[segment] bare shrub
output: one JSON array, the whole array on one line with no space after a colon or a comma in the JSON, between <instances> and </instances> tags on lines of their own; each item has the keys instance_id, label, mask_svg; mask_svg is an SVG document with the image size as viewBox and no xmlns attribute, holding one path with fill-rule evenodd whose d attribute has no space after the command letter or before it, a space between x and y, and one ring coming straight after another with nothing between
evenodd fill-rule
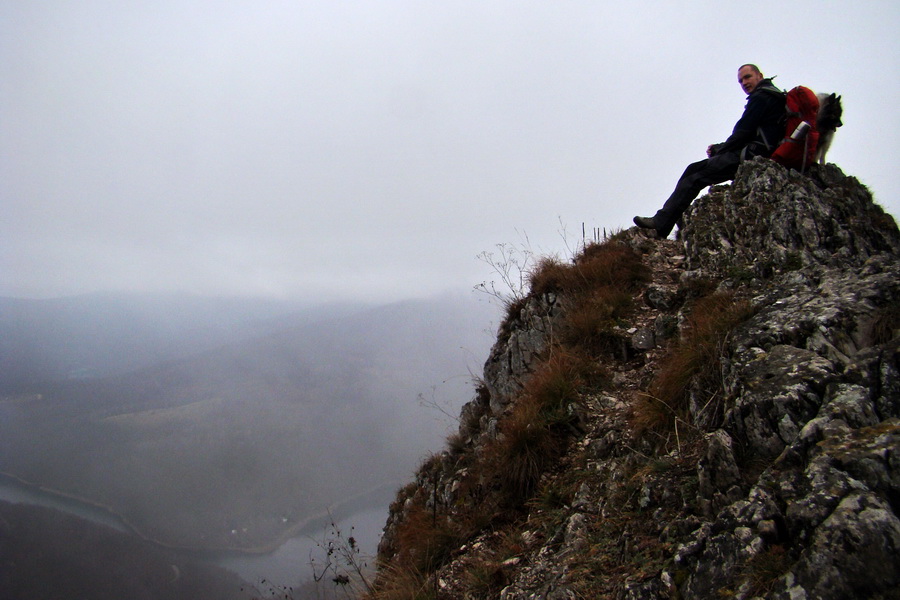
<instances>
[{"instance_id":1,"label":"bare shrub","mask_svg":"<svg viewBox=\"0 0 900 600\"><path fill-rule=\"evenodd\" d=\"M334 586L342 588L346 597L357 597L364 592L369 593L373 591L370 579L374 571L369 566L370 557L363 555L351 528L349 536L345 536L329 511L329 525L321 539L315 541L321 555L318 559L310 552L309 562L313 572L313 579L316 584L329 580Z\"/></svg>"},{"instance_id":2,"label":"bare shrub","mask_svg":"<svg viewBox=\"0 0 900 600\"><path fill-rule=\"evenodd\" d=\"M526 236L526 242L518 245L507 243L496 244L495 251L484 251L478 254L477 258L491 268L496 279L483 282L475 286L475 290L486 294L507 308L525 298L527 294L527 279L534 263L534 253L531 249Z\"/></svg>"}]
</instances>

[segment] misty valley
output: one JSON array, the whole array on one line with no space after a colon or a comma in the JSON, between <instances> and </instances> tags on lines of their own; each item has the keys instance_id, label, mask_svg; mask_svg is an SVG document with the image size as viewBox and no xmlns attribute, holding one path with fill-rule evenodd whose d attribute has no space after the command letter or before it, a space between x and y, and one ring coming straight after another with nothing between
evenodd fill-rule
<instances>
[{"instance_id":1,"label":"misty valley","mask_svg":"<svg viewBox=\"0 0 900 600\"><path fill-rule=\"evenodd\" d=\"M422 457L439 447L454 415L471 394L470 373L486 356L493 307L468 297L434 298L380 306L299 307L288 303L206 300L176 297L95 297L38 301L0 299L0 470L15 481L98 507L120 518L135 535L161 553L167 548L195 551L272 552L292 537L319 526L329 514L339 517L384 506ZM57 519L32 506L31 530L18 523L27 504L5 504L0 511L0 560L10 565L10 539L45 545L44 556L79 556L77 540L97 539L96 534L71 537L72 525L56 529L46 524ZM297 564L297 581L303 579L309 565Z\"/></svg>"}]
</instances>

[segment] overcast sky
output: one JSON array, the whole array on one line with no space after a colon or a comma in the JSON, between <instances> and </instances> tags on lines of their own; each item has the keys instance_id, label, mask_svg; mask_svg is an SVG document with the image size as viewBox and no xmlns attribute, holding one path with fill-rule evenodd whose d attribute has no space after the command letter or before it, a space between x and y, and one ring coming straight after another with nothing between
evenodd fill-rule
<instances>
[{"instance_id":1,"label":"overcast sky","mask_svg":"<svg viewBox=\"0 0 900 600\"><path fill-rule=\"evenodd\" d=\"M727 137L746 100L735 79L738 65L754 61L784 89L798 84L843 94L845 114L828 159L868 185L881 205L898 217L897 146L900 141L900 2L631 2L423 1L0 0L0 296L47 297L98 291L157 291L385 301L448 290L466 290L491 277L490 268L475 256L499 243L529 243L535 252L561 252L580 241L581 229L629 227L634 214L654 214L687 164L703 157L707 145Z\"/></svg>"}]
</instances>

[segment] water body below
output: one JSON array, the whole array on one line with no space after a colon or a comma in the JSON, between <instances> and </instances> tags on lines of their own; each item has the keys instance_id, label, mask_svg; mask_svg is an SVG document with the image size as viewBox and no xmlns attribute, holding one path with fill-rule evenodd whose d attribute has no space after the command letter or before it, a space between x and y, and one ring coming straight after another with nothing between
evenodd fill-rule
<instances>
[{"instance_id":1,"label":"water body below","mask_svg":"<svg viewBox=\"0 0 900 600\"><path fill-rule=\"evenodd\" d=\"M323 544L333 536L330 522L327 518L308 527L273 551L266 554L250 554L233 551L183 551L184 558L218 566L233 571L250 584L257 584L263 580L276 586L293 586L310 579L313 575L311 557L320 565L324 556ZM0 499L12 503L32 504L51 508L133 535L133 531L115 515L99 507L29 486L11 477L0 475ZM361 550L360 557L370 557L374 556L382 529L388 517L388 501L377 508L362 508L337 515L335 524L345 542L352 535L358 542ZM384 495L382 490L377 497Z\"/></svg>"}]
</instances>

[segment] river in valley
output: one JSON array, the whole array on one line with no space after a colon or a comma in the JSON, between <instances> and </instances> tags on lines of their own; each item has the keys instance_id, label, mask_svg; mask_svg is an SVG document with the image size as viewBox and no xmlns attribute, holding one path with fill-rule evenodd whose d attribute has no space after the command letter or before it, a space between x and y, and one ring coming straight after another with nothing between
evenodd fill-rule
<instances>
[{"instance_id":1,"label":"river in valley","mask_svg":"<svg viewBox=\"0 0 900 600\"><path fill-rule=\"evenodd\" d=\"M293 586L312 577L311 556L318 557L315 564L320 565L324 552L320 547L331 534L330 520L325 518L307 527L274 551L264 554L251 554L232 551L185 551L181 553L187 559L204 562L233 571L248 583L256 585L265 580L268 586ZM99 507L29 486L13 478L0 475L0 500L49 507L133 535L132 530L117 516ZM390 496L387 488L372 494L372 499L379 501L376 508L361 505L335 512L336 525L345 541L352 535L358 542L361 550L360 556L374 556L381 532L387 518Z\"/></svg>"}]
</instances>

